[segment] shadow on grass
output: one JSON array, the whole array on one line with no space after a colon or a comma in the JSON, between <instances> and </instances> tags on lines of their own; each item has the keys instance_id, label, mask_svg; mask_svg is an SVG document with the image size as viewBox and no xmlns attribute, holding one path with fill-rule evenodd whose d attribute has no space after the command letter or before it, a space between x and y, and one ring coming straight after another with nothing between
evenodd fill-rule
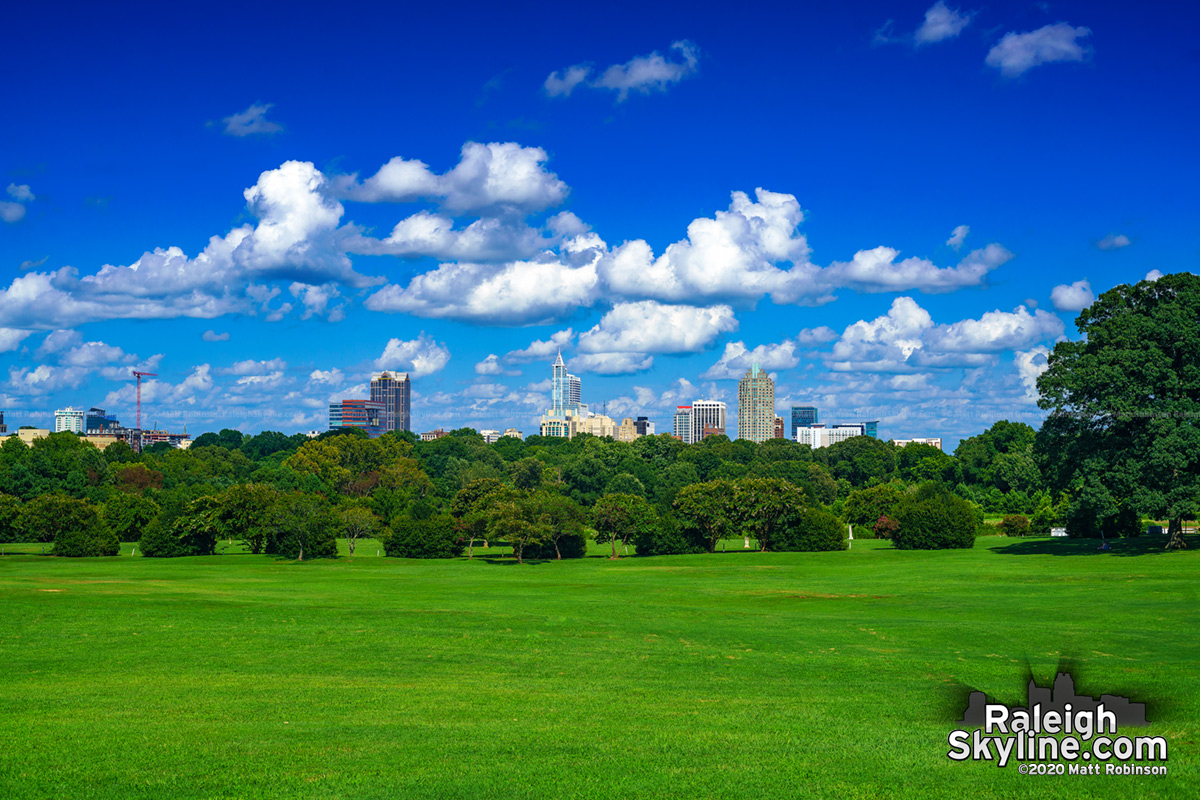
<instances>
[{"instance_id":1,"label":"shadow on grass","mask_svg":"<svg viewBox=\"0 0 1200 800\"><path fill-rule=\"evenodd\" d=\"M1174 552L1165 549L1167 536L1142 536L1129 538L1108 539L1110 549L1101 550L1101 540L1095 539L1044 538L1015 540L1010 544L992 548L992 552L1004 555L1106 556L1128 556L1155 555ZM1200 546L1200 536L1187 536L1185 540L1189 550Z\"/></svg>"}]
</instances>

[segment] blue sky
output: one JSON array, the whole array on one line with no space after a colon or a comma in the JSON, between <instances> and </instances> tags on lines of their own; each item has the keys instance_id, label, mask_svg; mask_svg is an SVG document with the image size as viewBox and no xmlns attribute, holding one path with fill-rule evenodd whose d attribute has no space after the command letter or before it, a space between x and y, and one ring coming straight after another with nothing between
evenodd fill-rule
<instances>
[{"instance_id":1,"label":"blue sky","mask_svg":"<svg viewBox=\"0 0 1200 800\"><path fill-rule=\"evenodd\" d=\"M549 364L559 346L593 408L606 400L610 416L647 414L665 430L674 405L700 398L726 399L735 424L736 378L754 358L777 375L777 406L817 404L828 422L879 418L882 437L943 436L949 444L1002 418L1038 422L1031 386L1056 339L1073 336L1076 310L1111 285L1197 267L1197 208L1195 12L1167 5L922 3L762 5L736 14L681 4L630 4L564 13L559 6L421 8L343 4L334 11L235 6L186 12L149 6L11 9L9 62L22 68L7 82L0 140L0 397L9 425L50 423L55 407L99 405L133 422L132 367L160 374L143 388L145 423L190 431L324 428L329 399L362 396L370 371L383 367L414 372L414 427L516 427L531 433L548 401Z\"/></svg>"}]
</instances>

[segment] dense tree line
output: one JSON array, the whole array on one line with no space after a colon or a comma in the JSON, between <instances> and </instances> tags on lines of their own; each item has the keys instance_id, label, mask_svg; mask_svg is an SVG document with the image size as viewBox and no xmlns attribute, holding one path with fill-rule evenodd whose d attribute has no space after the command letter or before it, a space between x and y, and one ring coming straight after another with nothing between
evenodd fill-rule
<instances>
[{"instance_id":1,"label":"dense tree line","mask_svg":"<svg viewBox=\"0 0 1200 800\"><path fill-rule=\"evenodd\" d=\"M300 559L336 555L336 539L379 538L387 554L411 557L475 556L478 546L498 541L511 545L517 558L568 558L585 554L588 536L610 545L612 555L710 552L724 539L742 537L770 550L840 549L845 521L860 526L857 536L889 535L904 518L914 527L922 515L902 511L904 501L933 486L941 498L954 497L978 524L984 511L1030 515L1032 531L1043 532L1067 515L1067 495L1049 493L1033 455L1034 430L1020 423L999 422L986 432L963 441L954 455L926 445L901 446L861 436L815 451L783 439L758 444L717 435L690 446L668 436L643 437L629 444L598 437L503 439L489 446L475 430L461 429L433 442L420 442L412 434L389 434L373 440L354 430L330 432L315 438L266 432L248 437L230 429L201 435L187 451L157 445L138 455L121 442L100 451L71 433L55 434L27 446L13 436L0 447L0 538L9 541L55 541L43 504L72 502L95 513L83 527L106 531L102 552L112 551L114 541L140 542L142 555L211 554L236 541L252 552Z\"/></svg>"}]
</instances>

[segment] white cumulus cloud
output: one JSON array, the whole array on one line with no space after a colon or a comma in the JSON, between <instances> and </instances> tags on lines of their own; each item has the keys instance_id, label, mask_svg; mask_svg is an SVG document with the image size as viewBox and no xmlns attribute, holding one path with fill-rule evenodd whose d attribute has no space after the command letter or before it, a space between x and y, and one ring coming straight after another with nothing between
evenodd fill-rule
<instances>
[{"instance_id":1,"label":"white cumulus cloud","mask_svg":"<svg viewBox=\"0 0 1200 800\"><path fill-rule=\"evenodd\" d=\"M1056 285L1051 292L1051 299L1055 308L1061 311L1080 311L1089 305L1096 299L1089 282L1085 279L1066 285Z\"/></svg>"},{"instance_id":2,"label":"white cumulus cloud","mask_svg":"<svg viewBox=\"0 0 1200 800\"><path fill-rule=\"evenodd\" d=\"M1110 234L1097 242L1097 248L1104 250L1114 250L1121 249L1128 246L1132 243L1128 236L1121 234Z\"/></svg>"},{"instance_id":3,"label":"white cumulus cloud","mask_svg":"<svg viewBox=\"0 0 1200 800\"><path fill-rule=\"evenodd\" d=\"M423 331L413 340L390 339L381 355L375 362L375 368L383 370L408 371L413 378L422 377L439 371L445 367L451 356L450 352L444 344L437 342Z\"/></svg>"},{"instance_id":4,"label":"white cumulus cloud","mask_svg":"<svg viewBox=\"0 0 1200 800\"><path fill-rule=\"evenodd\" d=\"M758 364L762 369L770 371L794 368L800 362L796 354L796 343L787 339L781 343L759 345L752 349L748 349L743 341L728 342L720 359L699 377L708 380L731 379L740 379L748 368L753 364Z\"/></svg>"},{"instance_id":5,"label":"white cumulus cloud","mask_svg":"<svg viewBox=\"0 0 1200 800\"><path fill-rule=\"evenodd\" d=\"M456 213L534 212L562 204L570 188L554 174L542 166L550 156L539 147L524 147L516 143L486 143L469 142L463 145L459 164L444 174L433 173L422 161L394 157L374 175L359 184L353 175L339 190L349 199L366 202L411 202L422 199L438 200L446 210Z\"/></svg>"},{"instance_id":6,"label":"white cumulus cloud","mask_svg":"<svg viewBox=\"0 0 1200 800\"><path fill-rule=\"evenodd\" d=\"M579 335L578 348L581 353L637 353L644 354L698 352L710 344L722 333L737 330L738 324L730 305L703 307L661 304L654 301L617 303L592 329Z\"/></svg>"},{"instance_id":7,"label":"white cumulus cloud","mask_svg":"<svg viewBox=\"0 0 1200 800\"><path fill-rule=\"evenodd\" d=\"M961 247L970 230L969 226L965 225L959 225L954 228L950 236L946 242L946 244L957 250Z\"/></svg>"}]
</instances>

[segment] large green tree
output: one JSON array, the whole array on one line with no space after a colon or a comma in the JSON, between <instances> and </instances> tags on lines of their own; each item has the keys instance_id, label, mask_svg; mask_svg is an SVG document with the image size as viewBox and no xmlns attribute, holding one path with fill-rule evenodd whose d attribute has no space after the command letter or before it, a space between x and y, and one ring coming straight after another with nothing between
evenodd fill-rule
<instances>
[{"instance_id":1,"label":"large green tree","mask_svg":"<svg viewBox=\"0 0 1200 800\"><path fill-rule=\"evenodd\" d=\"M618 559L618 541L626 549L630 539L652 534L659 524L658 517L650 503L640 496L628 494L609 494L602 497L592 509L592 522L596 532L595 537L597 542L610 542L612 549L611 559Z\"/></svg>"},{"instance_id":2,"label":"large green tree","mask_svg":"<svg viewBox=\"0 0 1200 800\"><path fill-rule=\"evenodd\" d=\"M1049 473L1056 489L1088 489L1089 496L1111 498L1115 508L1101 508L1114 521L1120 518L1126 504L1141 513L1169 520L1168 548L1183 547L1182 521L1200 515L1200 276L1184 273L1112 288L1081 312L1075 323L1082 338L1058 343L1048 357L1048 366L1038 380L1039 405L1051 412L1038 437L1036 449L1044 471Z\"/></svg>"}]
</instances>

